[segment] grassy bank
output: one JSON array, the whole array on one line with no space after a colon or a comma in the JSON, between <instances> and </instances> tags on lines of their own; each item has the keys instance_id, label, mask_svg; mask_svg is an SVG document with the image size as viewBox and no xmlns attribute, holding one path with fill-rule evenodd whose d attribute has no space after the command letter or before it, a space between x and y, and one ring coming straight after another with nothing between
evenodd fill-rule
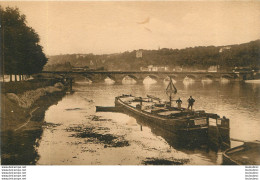
<instances>
[{"instance_id":1,"label":"grassy bank","mask_svg":"<svg viewBox=\"0 0 260 180\"><path fill-rule=\"evenodd\" d=\"M34 90L39 88L43 88L47 86L52 86L56 83L61 81L58 79L31 79L33 80L25 81L12 82L8 82L2 83L1 81L1 92L4 93L11 93L20 94L30 90Z\"/></svg>"},{"instance_id":2,"label":"grassy bank","mask_svg":"<svg viewBox=\"0 0 260 180\"><path fill-rule=\"evenodd\" d=\"M38 140L42 137L43 129L45 112L51 105L56 104L62 99L66 92L64 91L60 91L44 96L40 97L30 108L26 109L22 109L14 103L5 97L6 105L7 108L5 112L6 116L5 120L2 121L1 144L1 165L35 165L39 157L38 152L34 149L39 145ZM10 113L10 109L16 112L14 113ZM22 125L26 123L25 127ZM33 109L34 111L30 113Z\"/></svg>"},{"instance_id":3,"label":"grassy bank","mask_svg":"<svg viewBox=\"0 0 260 180\"><path fill-rule=\"evenodd\" d=\"M45 111L49 106L56 102L64 96L66 88L65 86L56 80L49 80L44 82L35 80L34 82L16 82L16 84L11 83L7 83L7 86L2 87L1 100L1 131L14 131L27 122L32 120L37 121L41 121ZM12 90L10 90L12 84L14 85Z\"/></svg>"}]
</instances>

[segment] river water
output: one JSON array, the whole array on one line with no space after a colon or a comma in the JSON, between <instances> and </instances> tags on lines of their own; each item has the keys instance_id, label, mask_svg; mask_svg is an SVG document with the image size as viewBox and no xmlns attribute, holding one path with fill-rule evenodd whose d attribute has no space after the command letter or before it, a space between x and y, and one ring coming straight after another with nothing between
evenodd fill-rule
<instances>
[{"instance_id":1,"label":"river water","mask_svg":"<svg viewBox=\"0 0 260 180\"><path fill-rule=\"evenodd\" d=\"M177 147L164 132L140 124L138 120L126 114L109 112L95 112L95 106L114 106L114 97L123 94L131 94L137 96L153 95L163 99L168 99L165 93L166 83L160 82L153 84L125 84L97 83L89 84L83 81L76 82L73 88L75 93L66 95L58 104L52 106L46 111L45 116L46 125L43 129L41 137L37 140L38 144L35 149L38 156L36 164L45 165L129 165L156 164L177 164L200 165L208 165L221 164L222 159L220 150L217 152L205 146L195 147ZM176 85L178 92L175 97L176 99L180 97L183 101L183 106L187 108L187 100L191 94L196 101L194 106L195 110L203 110L225 116L230 119L231 134L231 138L246 140L260 140L260 118L259 107L260 97L259 92L260 88L260 84L249 84L242 82L199 82L189 83L177 82Z\"/></svg>"}]
</instances>

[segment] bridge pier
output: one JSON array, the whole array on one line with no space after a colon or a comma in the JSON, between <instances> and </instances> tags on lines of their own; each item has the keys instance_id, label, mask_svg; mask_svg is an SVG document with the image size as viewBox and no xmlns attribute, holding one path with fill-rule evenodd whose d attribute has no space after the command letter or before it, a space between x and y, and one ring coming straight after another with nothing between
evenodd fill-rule
<instances>
[{"instance_id":1,"label":"bridge pier","mask_svg":"<svg viewBox=\"0 0 260 180\"><path fill-rule=\"evenodd\" d=\"M238 78L240 81L245 80L255 79L254 78L254 77L256 74L256 72L254 76L254 72L251 72L249 73L240 73L236 74Z\"/></svg>"},{"instance_id":2,"label":"bridge pier","mask_svg":"<svg viewBox=\"0 0 260 180\"><path fill-rule=\"evenodd\" d=\"M191 78L195 81L200 81L205 78L209 78L215 81L219 81L222 78L226 78L232 81L241 81L251 79L255 78L254 77L254 73L252 72L244 72L240 73L230 72L171 72L163 71L165 72L151 71L124 71L126 72L120 71L93 71L71 72L67 71L61 72L57 72L43 71L42 73L58 74L60 75L67 76L65 77L71 76L76 77L74 76L80 75L85 77L89 79L93 82L102 82L107 77L111 78L113 80L117 83L122 83L123 77L128 76L132 78L138 82L136 83L141 83L148 76L152 78L157 80L158 82L162 81L167 77L171 77L176 81L183 81L185 77L187 77Z\"/></svg>"},{"instance_id":3,"label":"bridge pier","mask_svg":"<svg viewBox=\"0 0 260 180\"><path fill-rule=\"evenodd\" d=\"M104 76L103 78L102 74L83 74L83 76L87 78L93 82L94 83L96 83L104 81Z\"/></svg>"},{"instance_id":4,"label":"bridge pier","mask_svg":"<svg viewBox=\"0 0 260 180\"><path fill-rule=\"evenodd\" d=\"M140 78L138 79L136 79L136 84L143 84L143 80L145 79Z\"/></svg>"}]
</instances>

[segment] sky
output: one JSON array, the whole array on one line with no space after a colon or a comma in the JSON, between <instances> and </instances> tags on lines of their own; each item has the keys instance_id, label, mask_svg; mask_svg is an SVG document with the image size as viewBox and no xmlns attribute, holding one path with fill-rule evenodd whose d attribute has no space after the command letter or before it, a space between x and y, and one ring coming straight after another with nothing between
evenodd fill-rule
<instances>
[{"instance_id":1,"label":"sky","mask_svg":"<svg viewBox=\"0 0 260 180\"><path fill-rule=\"evenodd\" d=\"M218 46L245 43L253 40L260 39L260 1L254 1L248 2L242 1L228 2L214 1L216 2L205 1L191 2L157 1L144 2L146 1L132 2L115 1L105 2L90 2L81 1L77 2L63 1L37 1L33 2L25 1L20 1L16 2L0 2L2 6L18 7L22 14L26 14L27 24L33 28L40 35L40 43L43 47L46 54L51 55L81 53L105 54L112 53L117 53L141 49L148 49L169 48L178 49L197 46L207 46L211 45Z\"/></svg>"}]
</instances>

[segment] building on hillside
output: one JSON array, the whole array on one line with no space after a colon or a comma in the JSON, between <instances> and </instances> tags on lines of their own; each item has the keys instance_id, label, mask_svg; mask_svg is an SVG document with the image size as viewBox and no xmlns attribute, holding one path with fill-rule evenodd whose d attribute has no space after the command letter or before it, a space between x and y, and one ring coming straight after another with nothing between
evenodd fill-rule
<instances>
[{"instance_id":1,"label":"building on hillside","mask_svg":"<svg viewBox=\"0 0 260 180\"><path fill-rule=\"evenodd\" d=\"M250 67L235 67L232 71L235 73L241 73L250 72L254 72L255 70Z\"/></svg>"},{"instance_id":2,"label":"building on hillside","mask_svg":"<svg viewBox=\"0 0 260 180\"><path fill-rule=\"evenodd\" d=\"M182 72L183 70L183 68L179 66L177 66L173 68L173 71L176 72Z\"/></svg>"},{"instance_id":3,"label":"building on hillside","mask_svg":"<svg viewBox=\"0 0 260 180\"><path fill-rule=\"evenodd\" d=\"M190 71L194 72L207 72L207 70L203 69L197 69L193 70Z\"/></svg>"},{"instance_id":4,"label":"building on hillside","mask_svg":"<svg viewBox=\"0 0 260 180\"><path fill-rule=\"evenodd\" d=\"M142 51L141 50L137 50L136 53L136 58L142 58Z\"/></svg>"},{"instance_id":5,"label":"building on hillside","mask_svg":"<svg viewBox=\"0 0 260 180\"><path fill-rule=\"evenodd\" d=\"M148 67L140 67L140 71L149 71Z\"/></svg>"},{"instance_id":6,"label":"building on hillside","mask_svg":"<svg viewBox=\"0 0 260 180\"><path fill-rule=\"evenodd\" d=\"M218 66L217 65L215 66L211 66L208 68L208 72L217 72L218 70Z\"/></svg>"},{"instance_id":7,"label":"building on hillside","mask_svg":"<svg viewBox=\"0 0 260 180\"><path fill-rule=\"evenodd\" d=\"M77 54L76 57L76 59L80 58L84 58L88 55L81 54Z\"/></svg>"},{"instance_id":8,"label":"building on hillside","mask_svg":"<svg viewBox=\"0 0 260 180\"><path fill-rule=\"evenodd\" d=\"M150 65L147 67L141 67L140 70L143 71L169 71L169 67L167 66L156 66Z\"/></svg>"},{"instance_id":9,"label":"building on hillside","mask_svg":"<svg viewBox=\"0 0 260 180\"><path fill-rule=\"evenodd\" d=\"M72 71L84 71L84 68L82 67L72 67Z\"/></svg>"},{"instance_id":10,"label":"building on hillside","mask_svg":"<svg viewBox=\"0 0 260 180\"><path fill-rule=\"evenodd\" d=\"M89 70L89 67L87 66L83 66L85 67L72 67L72 71L85 71Z\"/></svg>"},{"instance_id":11,"label":"building on hillside","mask_svg":"<svg viewBox=\"0 0 260 180\"><path fill-rule=\"evenodd\" d=\"M169 71L169 67L167 66L159 66L158 69L158 71Z\"/></svg>"},{"instance_id":12,"label":"building on hillside","mask_svg":"<svg viewBox=\"0 0 260 180\"><path fill-rule=\"evenodd\" d=\"M226 50L230 50L232 48L229 46L224 47L220 48L219 53L221 53Z\"/></svg>"},{"instance_id":13,"label":"building on hillside","mask_svg":"<svg viewBox=\"0 0 260 180\"><path fill-rule=\"evenodd\" d=\"M158 67L157 66L149 65L148 67L148 71L158 71Z\"/></svg>"}]
</instances>

